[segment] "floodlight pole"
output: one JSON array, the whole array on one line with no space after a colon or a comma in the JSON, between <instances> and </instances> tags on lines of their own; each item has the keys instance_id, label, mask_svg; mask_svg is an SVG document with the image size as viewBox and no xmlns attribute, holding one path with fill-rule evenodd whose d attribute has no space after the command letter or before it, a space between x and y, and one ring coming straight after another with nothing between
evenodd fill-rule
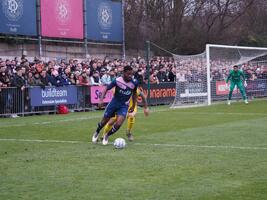
<instances>
[{"instance_id":1,"label":"floodlight pole","mask_svg":"<svg viewBox=\"0 0 267 200\"><path fill-rule=\"evenodd\" d=\"M36 4L37 8L36 10L37 14L36 12L37 16L37 20L38 32L38 42L39 52L39 56L41 59L42 55L42 43L41 28L41 17L40 4L40 0L37 0L37 6Z\"/></svg>"},{"instance_id":2,"label":"floodlight pole","mask_svg":"<svg viewBox=\"0 0 267 200\"><path fill-rule=\"evenodd\" d=\"M150 105L150 86L151 88L150 83L150 41L146 41L146 59L147 63L146 70L146 77L148 82L147 83L147 92L148 90L147 97L148 105Z\"/></svg>"},{"instance_id":3,"label":"floodlight pole","mask_svg":"<svg viewBox=\"0 0 267 200\"><path fill-rule=\"evenodd\" d=\"M84 25L84 42L85 54L86 59L88 55L88 48L87 33L87 15L86 17L87 13L87 6L86 4L87 0L84 0L83 3L84 4L83 9L84 7L83 11Z\"/></svg>"},{"instance_id":4,"label":"floodlight pole","mask_svg":"<svg viewBox=\"0 0 267 200\"><path fill-rule=\"evenodd\" d=\"M125 21L124 16L125 18L124 10L125 4L124 0L120 1L123 3L121 3L122 9L122 58L124 61L126 56L125 41Z\"/></svg>"}]
</instances>

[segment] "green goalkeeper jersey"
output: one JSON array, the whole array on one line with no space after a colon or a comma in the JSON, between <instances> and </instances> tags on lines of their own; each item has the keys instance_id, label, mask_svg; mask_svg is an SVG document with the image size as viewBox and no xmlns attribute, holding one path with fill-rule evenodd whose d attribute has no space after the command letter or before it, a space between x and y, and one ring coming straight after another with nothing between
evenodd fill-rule
<instances>
[{"instance_id":1,"label":"green goalkeeper jersey","mask_svg":"<svg viewBox=\"0 0 267 200\"><path fill-rule=\"evenodd\" d=\"M245 80L245 78L244 74L242 70L238 70L238 71L231 70L227 78L226 82L228 82L230 80L234 82L239 82L243 80Z\"/></svg>"}]
</instances>

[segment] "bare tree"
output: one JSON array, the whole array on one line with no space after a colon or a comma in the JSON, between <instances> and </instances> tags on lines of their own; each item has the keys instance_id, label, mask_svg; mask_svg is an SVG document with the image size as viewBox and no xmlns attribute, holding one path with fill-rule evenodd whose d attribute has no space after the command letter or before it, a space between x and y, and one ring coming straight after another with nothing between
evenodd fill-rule
<instances>
[{"instance_id":1,"label":"bare tree","mask_svg":"<svg viewBox=\"0 0 267 200\"><path fill-rule=\"evenodd\" d=\"M248 40L249 37L257 37L264 38L267 32L265 24L267 24L267 0L126 0L126 27L127 33L126 38L128 48L143 48L145 40L151 40L163 47L171 51L178 53L198 53L203 51L206 43L238 44Z\"/></svg>"}]
</instances>

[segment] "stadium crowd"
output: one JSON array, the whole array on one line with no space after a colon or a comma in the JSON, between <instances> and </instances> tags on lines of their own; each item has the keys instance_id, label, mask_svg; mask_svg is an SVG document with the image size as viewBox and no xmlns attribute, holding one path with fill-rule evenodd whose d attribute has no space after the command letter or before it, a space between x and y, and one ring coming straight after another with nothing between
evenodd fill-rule
<instances>
[{"instance_id":1,"label":"stadium crowd","mask_svg":"<svg viewBox=\"0 0 267 200\"><path fill-rule=\"evenodd\" d=\"M24 56L20 59L17 57L12 60L5 60L0 58L0 87L8 87L13 86L17 87L38 86L52 86L75 85L104 85L108 84L117 77L121 75L123 70L123 66L130 65L134 68L134 77L138 80L140 84L147 82L146 73L146 64L145 60L139 57L128 61L123 61L118 59L110 60L106 58L102 60L100 59L94 59L80 62L74 59L70 59L68 62L64 60L57 62L53 60L46 62L35 58L33 62L29 62ZM151 83L168 82L175 82L175 70L174 63L158 57L159 58L151 60L151 75L150 77Z\"/></svg>"},{"instance_id":2,"label":"stadium crowd","mask_svg":"<svg viewBox=\"0 0 267 200\"><path fill-rule=\"evenodd\" d=\"M138 80L140 84L147 83L147 78L146 64L145 60L140 57L132 59L128 61L123 61L119 59L115 59L111 60L107 58L103 59L92 59L80 62L74 59L70 59L69 61L62 60L58 62L53 60L46 62L36 58L31 62L25 57L20 58L16 57L12 60L0 58L0 88L9 87L18 87L22 88L30 86L53 86L76 85L106 85L122 74L123 67L130 64L134 70L134 77ZM150 75L149 79L152 84L157 84L161 82L175 82L176 80L180 82L201 82L206 80L206 62L204 58L190 57L173 58L159 57L153 57L150 61ZM251 63L243 64L241 68L244 70L246 76L249 80L262 79L267 79L267 64L255 64ZM233 63L220 60L220 61L211 61L211 76L212 80L225 80Z\"/></svg>"},{"instance_id":3,"label":"stadium crowd","mask_svg":"<svg viewBox=\"0 0 267 200\"><path fill-rule=\"evenodd\" d=\"M200 56L199 57L195 57L184 57L176 58L175 66L177 69L176 77L178 82L186 82L184 81L193 82L200 82L205 81L207 76L206 69L206 59ZM267 79L267 61L263 62L247 62L239 66L243 70L247 80ZM237 63L231 61L223 60L212 60L210 64L211 68L211 80L213 81L222 80L226 80L230 69Z\"/></svg>"}]
</instances>

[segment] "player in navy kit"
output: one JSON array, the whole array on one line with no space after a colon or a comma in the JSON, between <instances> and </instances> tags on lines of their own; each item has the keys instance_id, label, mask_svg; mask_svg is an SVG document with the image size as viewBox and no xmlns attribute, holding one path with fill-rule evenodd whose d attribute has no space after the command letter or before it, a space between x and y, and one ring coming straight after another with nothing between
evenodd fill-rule
<instances>
[{"instance_id":1,"label":"player in navy kit","mask_svg":"<svg viewBox=\"0 0 267 200\"><path fill-rule=\"evenodd\" d=\"M92 142L95 143L97 142L101 129L106 125L110 118L114 117L116 113L117 117L117 118L115 123L110 131L105 135L104 136L102 142L103 146L108 144L108 138L117 131L118 131L120 127L123 123L127 115L128 110L129 108L129 112L133 112L136 104L137 95L136 91L138 86L137 81L133 80L132 78L133 74L133 70L131 66L125 66L124 69L123 76L118 78L113 81L104 89L103 93L100 98L100 106L101 106L103 102L103 98L104 98L108 90L109 90L115 87L115 91L113 99L111 101L106 108L102 119L98 124L97 128L92 138ZM133 98L133 106L132 104L130 109L129 107L129 103L131 98Z\"/></svg>"}]
</instances>

